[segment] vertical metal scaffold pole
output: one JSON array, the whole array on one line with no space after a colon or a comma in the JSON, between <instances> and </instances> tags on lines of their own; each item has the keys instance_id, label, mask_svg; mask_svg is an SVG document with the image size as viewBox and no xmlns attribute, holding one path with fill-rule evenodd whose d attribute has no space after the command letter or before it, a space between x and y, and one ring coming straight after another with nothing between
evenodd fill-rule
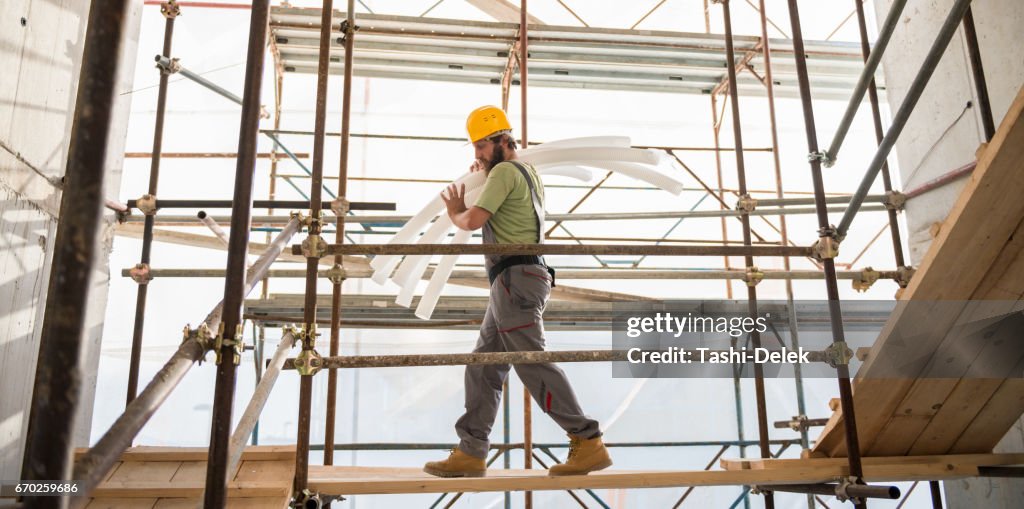
<instances>
[{"instance_id":1,"label":"vertical metal scaffold pole","mask_svg":"<svg viewBox=\"0 0 1024 509\"><path fill-rule=\"evenodd\" d=\"M227 499L227 471L237 366L240 361L242 342L242 304L247 291L247 260L260 113L261 90L264 66L264 52L269 16L269 0L255 0L252 5L250 23L237 160L221 322L214 347L217 361L217 369L206 477L205 507L224 507Z\"/></svg>"},{"instance_id":2,"label":"vertical metal scaffold pole","mask_svg":"<svg viewBox=\"0 0 1024 509\"><path fill-rule=\"evenodd\" d=\"M797 0L788 0L792 31L794 55L809 154L815 154L819 151L808 74ZM856 482L861 482L863 476L849 368L846 363L837 363L836 367L842 412L845 420L845 435L848 453L849 472ZM824 256L823 263L834 346L844 349L846 348L834 259L830 256ZM835 242L835 230L828 221L820 159L810 156L809 160L815 197L819 230L819 243L826 244ZM855 506L862 509L866 508L866 503L862 501Z\"/></svg>"},{"instance_id":3,"label":"vertical metal scaffold pole","mask_svg":"<svg viewBox=\"0 0 1024 509\"><path fill-rule=\"evenodd\" d=\"M333 7L333 0L324 0L322 7L318 60L313 149L308 237L303 244L307 255L303 330L300 335L303 356L308 359L318 357L315 350L316 334L317 288L318 269L321 249L326 247L326 243L320 235L322 230L323 169L328 77ZM294 483L294 491L298 496L306 489L308 480L309 444L311 420L312 386L314 371L300 372L300 381L296 465Z\"/></svg>"},{"instance_id":4,"label":"vertical metal scaffold pole","mask_svg":"<svg viewBox=\"0 0 1024 509\"><path fill-rule=\"evenodd\" d=\"M145 216L140 261L136 268L143 271L137 281L137 296L130 359L126 404L131 402L137 394L145 311L148 291L148 273L155 220L155 211L148 211ZM157 195L159 171L161 159L164 120L166 105L169 73L158 66L160 74L152 150L151 163L147 194L154 197ZM171 0L161 5L161 12L166 17L162 54L164 58L170 58L175 18L181 13L175 0Z\"/></svg>"},{"instance_id":5,"label":"vertical metal scaffold pole","mask_svg":"<svg viewBox=\"0 0 1024 509\"><path fill-rule=\"evenodd\" d=\"M106 169L107 148L128 2L124 0L93 0L90 6L65 177L66 183L62 196L49 284L44 312L26 443L24 481L71 480L73 434L81 389L82 370L80 364L89 290L104 202L103 186ZM25 508L61 508L67 505L67 497L27 497Z\"/></svg>"},{"instance_id":6,"label":"vertical metal scaffold pole","mask_svg":"<svg viewBox=\"0 0 1024 509\"><path fill-rule=\"evenodd\" d=\"M520 71L522 148L528 148L527 125L528 59L528 25L527 0L521 0L520 11L520 42L519 46L520 54ZM524 383L523 389L524 445L524 468L532 469L532 404L530 392L526 388ZM532 492L526 491L524 495L524 504L526 509L532 509ZM544 234L538 232L539 236Z\"/></svg>"},{"instance_id":7,"label":"vertical metal scaffold pole","mask_svg":"<svg viewBox=\"0 0 1024 509\"><path fill-rule=\"evenodd\" d=\"M355 28L354 21L354 0L348 0L347 11L347 18L342 27L345 39L345 50L343 96L338 197L342 200L346 200L350 135L353 52ZM345 278L342 255L336 255L331 271L332 293L330 354L333 357L339 355L340 343L340 318L342 301L341 286ZM337 369L329 369L328 374L324 460L325 465L333 465L337 386ZM339 220L336 224L336 234L335 243L343 244L345 235L345 221ZM340 217L348 213L344 208L338 208L334 211Z\"/></svg>"},{"instance_id":8,"label":"vertical metal scaffold pole","mask_svg":"<svg viewBox=\"0 0 1024 509\"><path fill-rule=\"evenodd\" d=\"M990 142L995 133L995 126L988 93L986 80L972 10L968 6L963 19L963 25L966 43L969 55L973 77L977 93L981 117L986 140Z\"/></svg>"},{"instance_id":9,"label":"vertical metal scaffold pole","mask_svg":"<svg viewBox=\"0 0 1024 509\"><path fill-rule=\"evenodd\" d=\"M772 62L770 54L771 49L770 40L767 33L767 19L765 0L759 0L762 54L764 62L764 84L766 90L769 114L773 161L776 184L776 195L780 200L784 198L782 175L777 129ZM799 336L794 301L793 286L791 278L785 280L791 349L799 350ZM804 397L804 389L801 366L798 362L794 367L794 376L797 404L797 411L799 415L806 415L806 407ZM783 245L789 245L786 215L779 215L781 240ZM807 449L809 445L807 428L803 427L800 431L800 441L802 449ZM815 501L812 494L807 494L806 499L808 509L814 509ZM786 256L783 261L785 271L791 271L790 257Z\"/></svg>"},{"instance_id":10,"label":"vertical metal scaffold pole","mask_svg":"<svg viewBox=\"0 0 1024 509\"><path fill-rule=\"evenodd\" d=\"M734 137L738 184L741 200L749 197L747 191L742 138L742 131L739 107L735 52L732 38L731 9L729 0L722 1L730 101ZM772 458L769 441L763 366L756 362L753 367L755 376L755 391L761 458ZM750 316L757 319L757 303L756 280L747 279L748 309ZM749 214L741 215L743 246L752 246ZM751 332L751 340L754 348L761 348L760 333L756 329ZM747 272L756 271L752 254L744 255ZM774 509L773 492L764 492L766 509Z\"/></svg>"},{"instance_id":11,"label":"vertical metal scaffold pole","mask_svg":"<svg viewBox=\"0 0 1024 509\"><path fill-rule=\"evenodd\" d=\"M719 197L722 209L726 208L724 203L725 195L722 170L720 144L720 122L717 103L717 95L713 88L710 99L710 104L712 116L712 124L714 151ZM728 238L727 217L720 218L721 224L722 238L723 244L728 244ZM727 297L730 301L733 297L732 285L731 281L727 280L725 282ZM723 257L725 269L730 271L731 267L731 262L729 256Z\"/></svg>"},{"instance_id":12,"label":"vertical metal scaffold pole","mask_svg":"<svg viewBox=\"0 0 1024 509\"><path fill-rule=\"evenodd\" d=\"M889 228L891 235L896 265L897 269L904 267L905 262L899 229L897 213L895 207L888 207ZM880 144L884 136L884 132L881 121L878 96L875 80L872 76L867 88L876 138L876 143ZM867 62L871 52L871 47L866 28L866 18L861 0L854 0L860 34L863 59ZM886 193L892 192L892 183L889 168L887 162L882 165L883 182Z\"/></svg>"}]
</instances>

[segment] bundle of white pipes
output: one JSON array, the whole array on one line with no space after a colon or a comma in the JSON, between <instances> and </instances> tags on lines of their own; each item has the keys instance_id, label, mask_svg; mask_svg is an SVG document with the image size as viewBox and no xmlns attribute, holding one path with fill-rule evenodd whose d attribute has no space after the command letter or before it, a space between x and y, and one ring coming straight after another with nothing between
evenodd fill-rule
<instances>
[{"instance_id":1,"label":"bundle of white pipes","mask_svg":"<svg viewBox=\"0 0 1024 509\"><path fill-rule=\"evenodd\" d=\"M564 176L588 182L593 178L593 169L606 170L648 183L676 195L682 191L682 183L659 171L666 159L663 153L653 150L630 148L631 138L614 136L575 138L556 141L518 151L519 160L532 165L541 176ZM410 307L417 286L431 259L430 255L379 255L369 263L374 270L372 280L382 285L388 278L401 288L396 303L405 307ZM446 239L453 226L439 193L404 225L390 240L389 244L407 243L436 244ZM460 255L443 255L436 267L414 315L425 320L430 318L440 295ZM467 205L475 204L486 180L484 172L466 173L454 182L457 186L465 184ZM472 236L470 231L457 229L449 242L453 244L466 244Z\"/></svg>"}]
</instances>

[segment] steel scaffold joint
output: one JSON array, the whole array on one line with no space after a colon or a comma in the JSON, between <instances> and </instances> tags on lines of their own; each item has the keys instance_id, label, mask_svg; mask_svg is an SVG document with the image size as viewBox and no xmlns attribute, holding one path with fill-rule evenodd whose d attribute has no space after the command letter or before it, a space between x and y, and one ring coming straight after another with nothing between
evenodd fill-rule
<instances>
[{"instance_id":1,"label":"steel scaffold joint","mask_svg":"<svg viewBox=\"0 0 1024 509\"><path fill-rule=\"evenodd\" d=\"M735 210L742 212L747 213L753 212L756 208L758 200L754 198L748 193L740 196L735 206Z\"/></svg>"},{"instance_id":2,"label":"steel scaffold joint","mask_svg":"<svg viewBox=\"0 0 1024 509\"><path fill-rule=\"evenodd\" d=\"M842 365L848 365L850 360L854 357L854 352L850 349L845 341L838 341L831 344L823 350L824 359L827 364L833 368Z\"/></svg>"},{"instance_id":3,"label":"steel scaffold joint","mask_svg":"<svg viewBox=\"0 0 1024 509\"><path fill-rule=\"evenodd\" d=\"M885 200L883 204L887 209L896 210L898 211L903 210L907 200L907 196L901 192L895 191L887 191L885 194Z\"/></svg>"},{"instance_id":4,"label":"steel scaffold joint","mask_svg":"<svg viewBox=\"0 0 1024 509\"><path fill-rule=\"evenodd\" d=\"M810 164L818 160L824 167L829 168L834 165L835 161L827 152L823 151L816 151L808 154L807 159Z\"/></svg>"},{"instance_id":5,"label":"steel scaffold joint","mask_svg":"<svg viewBox=\"0 0 1024 509\"><path fill-rule=\"evenodd\" d=\"M818 229L819 239L811 246L812 252L812 257L820 262L829 259L833 259L837 257L839 253L839 245L842 239L837 235L837 231L834 225Z\"/></svg>"},{"instance_id":6,"label":"steel scaffold joint","mask_svg":"<svg viewBox=\"0 0 1024 509\"><path fill-rule=\"evenodd\" d=\"M765 274L761 271L755 266L747 267L744 275L743 280L748 286L753 287L757 286L764 278Z\"/></svg>"},{"instance_id":7,"label":"steel scaffold joint","mask_svg":"<svg viewBox=\"0 0 1024 509\"><path fill-rule=\"evenodd\" d=\"M181 14L180 7L175 0L169 0L160 4L160 11L163 16L168 19L171 19L175 18Z\"/></svg>"},{"instance_id":8,"label":"steel scaffold joint","mask_svg":"<svg viewBox=\"0 0 1024 509\"><path fill-rule=\"evenodd\" d=\"M225 337L225 329L224 322L221 322L218 328L218 333L214 341L213 348L215 355L215 363L219 365L223 359L222 349L226 346L231 348L233 365L240 365L241 355L243 348L243 326L241 323L236 326L235 334L230 337Z\"/></svg>"},{"instance_id":9,"label":"steel scaffold joint","mask_svg":"<svg viewBox=\"0 0 1024 509\"><path fill-rule=\"evenodd\" d=\"M330 269L325 272L325 277L329 280L334 284L340 284L347 279L347 272L345 268L340 264L335 263Z\"/></svg>"},{"instance_id":10,"label":"steel scaffold joint","mask_svg":"<svg viewBox=\"0 0 1024 509\"><path fill-rule=\"evenodd\" d=\"M852 280L852 286L855 291L860 292L865 292L881 277L881 273L869 266L864 268L856 278Z\"/></svg>"},{"instance_id":11,"label":"steel scaffold joint","mask_svg":"<svg viewBox=\"0 0 1024 509\"><path fill-rule=\"evenodd\" d=\"M138 263L128 271L132 280L141 285L145 285L154 278L151 273L149 264L145 263Z\"/></svg>"},{"instance_id":12,"label":"steel scaffold joint","mask_svg":"<svg viewBox=\"0 0 1024 509\"><path fill-rule=\"evenodd\" d=\"M155 215L157 208L157 200L155 195L151 194L143 194L140 198L136 200L135 206L139 211L148 216Z\"/></svg>"}]
</instances>

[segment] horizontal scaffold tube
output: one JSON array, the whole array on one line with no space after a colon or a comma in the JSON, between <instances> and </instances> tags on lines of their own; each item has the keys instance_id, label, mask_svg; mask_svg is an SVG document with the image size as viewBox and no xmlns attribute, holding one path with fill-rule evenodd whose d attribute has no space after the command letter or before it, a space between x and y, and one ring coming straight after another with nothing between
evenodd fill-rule
<instances>
[{"instance_id":1,"label":"horizontal scaffold tube","mask_svg":"<svg viewBox=\"0 0 1024 509\"><path fill-rule=\"evenodd\" d=\"M816 213L813 207L792 208L770 208L758 209L748 212L733 210L670 211L654 212L549 214L545 216L548 222L617 220L638 220L692 218L715 218L748 215L755 216L806 215ZM375 215L373 216L344 216L343 222L374 226L383 225L400 225L410 220L411 216L403 215ZM195 217L182 215L157 216L155 225L160 226L196 226ZM289 216L252 216L252 227L263 227L288 222ZM885 211L886 207L879 205L862 207L861 212L870 212ZM224 215L209 216L221 223L230 223L230 216ZM125 222L132 223L144 221L143 216L129 216ZM336 216L329 215L322 218L325 223L336 224ZM794 204L812 203L814 199L793 199ZM846 209L842 207L829 207L829 212L839 212ZM838 203L847 203L850 199L845 197L841 200L830 199ZM275 208L286 209L290 208L279 206ZM771 202L777 203L778 199Z\"/></svg>"},{"instance_id":2,"label":"horizontal scaffold tube","mask_svg":"<svg viewBox=\"0 0 1024 509\"><path fill-rule=\"evenodd\" d=\"M629 361L630 350L577 350L575 351L530 351L440 354L378 355L323 357L321 361L321 369L336 369L390 367L513 364L533 364L559 362L592 362ZM813 351L805 351L807 360L811 362L825 362L826 356L823 352ZM704 355L721 354L729 354L729 350L710 350L703 350ZM283 369L294 369L292 359L288 359Z\"/></svg>"},{"instance_id":3,"label":"horizontal scaffold tube","mask_svg":"<svg viewBox=\"0 0 1024 509\"><path fill-rule=\"evenodd\" d=\"M657 279L696 280L744 280L748 274L742 270L734 270L616 269L558 269L557 276L559 280L616 280L621 279L636 280ZM150 276L155 278L208 277L224 277L225 269L188 269L166 268L168 269L150 269ZM764 270L762 280L823 280L824 272L815 270ZM266 275L271 278L306 278L306 271L302 269L272 269ZM483 270L456 270L451 273L450 278L459 279L482 279L487 276ZM374 273L371 269L346 268L346 279L368 278ZM838 279L856 280L865 275L864 271L837 271ZM894 270L877 270L879 279L896 279L900 274ZM122 277L131 277L131 268L126 268L122 270ZM422 278L429 279L433 273L433 268L428 268ZM331 275L327 270L319 271L319 277L327 278Z\"/></svg>"},{"instance_id":4,"label":"horizontal scaffold tube","mask_svg":"<svg viewBox=\"0 0 1024 509\"><path fill-rule=\"evenodd\" d=\"M232 200L215 200L197 199L193 200L177 199L155 199L155 209L186 208L233 208ZM254 200L253 208L294 209L308 209L310 201L306 200ZM391 211L396 210L396 205L392 203L370 202L349 202L347 205L349 210L362 210ZM137 200L127 200L127 208L137 208ZM286 221L288 216L282 216ZM218 222L231 222L227 220Z\"/></svg>"},{"instance_id":5,"label":"horizontal scaffold tube","mask_svg":"<svg viewBox=\"0 0 1024 509\"><path fill-rule=\"evenodd\" d=\"M724 440L718 441L711 440L705 441L649 442L604 442L605 447L641 448L656 447L692 447L751 446L760 444L758 440ZM397 443L391 442L383 443L377 442L375 443L339 443L334 445L335 451L344 450L352 451L371 450L449 450L456 444L450 443ZM490 445L490 450L511 450L523 448L523 442L514 442L512 443L495 443ZM534 443L533 448L561 449L570 447L570 443L561 442L557 443ZM773 439L768 442L774 445L794 445L799 443L799 439ZM310 450L322 450L324 445L311 443Z\"/></svg>"},{"instance_id":6,"label":"horizontal scaffold tube","mask_svg":"<svg viewBox=\"0 0 1024 509\"><path fill-rule=\"evenodd\" d=\"M604 245L588 244L584 245L572 244L469 244L462 245L442 244L330 244L323 255L415 255L454 254L477 255L486 254L509 255L626 255L672 256L811 256L813 251L811 247L788 246L727 246L667 245L634 245L614 244ZM301 245L293 245L292 254L299 255L303 254Z\"/></svg>"}]
</instances>

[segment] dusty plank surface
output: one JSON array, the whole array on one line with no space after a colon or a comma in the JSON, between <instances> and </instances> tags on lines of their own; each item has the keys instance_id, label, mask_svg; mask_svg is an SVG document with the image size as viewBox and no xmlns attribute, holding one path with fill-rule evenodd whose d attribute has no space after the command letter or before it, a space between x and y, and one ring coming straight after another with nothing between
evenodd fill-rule
<instances>
[{"instance_id":1,"label":"dusty plank surface","mask_svg":"<svg viewBox=\"0 0 1024 509\"><path fill-rule=\"evenodd\" d=\"M937 352L945 351L974 356L976 363L992 363L992 352L971 349L949 333L954 324L967 318L983 319L969 303L960 309L915 325L921 329L916 342L900 342L895 331L913 321L920 310L902 312L898 307L882 331L853 385L862 455L891 455L989 452L1024 411L1024 394L1020 378L984 379L971 376L970 369L959 378L924 378L939 360ZM1024 183L1020 171L1024 155L1024 91L1022 87L992 141L979 154L977 166L901 299L923 303L939 301L1004 301L1009 304L1019 303L1024 291L1024 199ZM814 451L832 457L845 456L844 419L837 409L815 444ZM921 359L919 378L887 378L878 375L900 360ZM1016 363L1011 362L1006 374L1016 373Z\"/></svg>"},{"instance_id":2,"label":"dusty plank surface","mask_svg":"<svg viewBox=\"0 0 1024 509\"><path fill-rule=\"evenodd\" d=\"M368 494L470 492L563 490L570 489L603 489L746 485L756 484L767 485L828 482L839 476L849 475L845 465L813 466L798 465L794 467L767 470L657 471L627 471L611 470L596 472L583 476L548 476L544 470L488 470L487 477L446 479L431 476L416 468L382 468L310 466L309 483L311 488L322 493L345 495ZM934 463L906 465L865 465L865 479L872 482L963 478L977 475L977 466Z\"/></svg>"},{"instance_id":3,"label":"dusty plank surface","mask_svg":"<svg viewBox=\"0 0 1024 509\"><path fill-rule=\"evenodd\" d=\"M207 450L202 448L153 447L141 446L126 451L119 462L106 479L92 494L89 508L145 507L166 509L167 508L197 508L205 486ZM245 449L238 471L228 483L228 508L280 509L288 506L291 496L291 486L294 475L295 446L256 446ZM81 454L83 449L75 452Z\"/></svg>"},{"instance_id":4,"label":"dusty plank surface","mask_svg":"<svg viewBox=\"0 0 1024 509\"><path fill-rule=\"evenodd\" d=\"M1024 454L956 454L952 455L914 456L864 457L862 463L866 466L905 466L947 464L966 466L995 466L1024 464ZM843 467L848 460L844 458L779 459L742 459L724 458L720 460L721 469L730 470L766 470L802 467L823 468Z\"/></svg>"}]
</instances>

